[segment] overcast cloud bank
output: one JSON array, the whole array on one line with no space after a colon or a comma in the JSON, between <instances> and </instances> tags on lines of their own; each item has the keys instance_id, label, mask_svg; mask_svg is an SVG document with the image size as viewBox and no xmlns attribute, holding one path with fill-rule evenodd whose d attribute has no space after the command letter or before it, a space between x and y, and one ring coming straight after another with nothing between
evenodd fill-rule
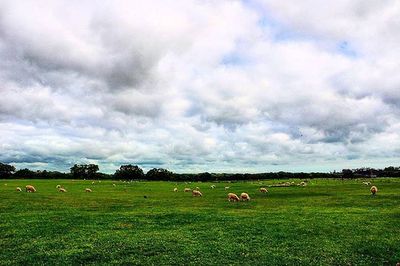
<instances>
[{"instance_id":1,"label":"overcast cloud bank","mask_svg":"<svg viewBox=\"0 0 400 266\"><path fill-rule=\"evenodd\" d=\"M398 162L400 151L400 4L396 1L301 1L274 1L264 0L230 1L153 0L149 1L6 1L0 1L0 161L34 169L48 168L67 171L73 163L99 163L102 171L113 171L123 163L135 163L145 168L165 167L178 172L252 172L286 170L293 171L322 171L359 166L384 166Z\"/></svg>"}]
</instances>

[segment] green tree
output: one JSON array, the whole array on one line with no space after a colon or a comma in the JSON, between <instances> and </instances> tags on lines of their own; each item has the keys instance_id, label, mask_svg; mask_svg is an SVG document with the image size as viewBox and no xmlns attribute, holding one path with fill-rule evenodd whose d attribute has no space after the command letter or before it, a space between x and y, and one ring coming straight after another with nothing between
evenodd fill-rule
<instances>
[{"instance_id":1,"label":"green tree","mask_svg":"<svg viewBox=\"0 0 400 266\"><path fill-rule=\"evenodd\" d=\"M143 179L144 177L144 173L142 169L138 166L129 164L130 165L122 165L121 164L120 169L116 170L115 175L114 173L114 178L119 179L129 180L136 179Z\"/></svg>"},{"instance_id":2,"label":"green tree","mask_svg":"<svg viewBox=\"0 0 400 266\"><path fill-rule=\"evenodd\" d=\"M3 178L8 178L12 176L12 175L15 171L16 170L14 166L7 164L0 163L0 177Z\"/></svg>"},{"instance_id":3,"label":"green tree","mask_svg":"<svg viewBox=\"0 0 400 266\"><path fill-rule=\"evenodd\" d=\"M146 175L146 179L151 180L163 180L168 181L166 180L171 180L174 174L166 169L160 168L154 168L150 170L149 170Z\"/></svg>"},{"instance_id":4,"label":"green tree","mask_svg":"<svg viewBox=\"0 0 400 266\"><path fill-rule=\"evenodd\" d=\"M75 164L74 166L70 168L70 171L73 177L73 178L78 179L85 179L83 178L93 179L97 177L97 173L99 170L99 169L98 165L92 164Z\"/></svg>"}]
</instances>

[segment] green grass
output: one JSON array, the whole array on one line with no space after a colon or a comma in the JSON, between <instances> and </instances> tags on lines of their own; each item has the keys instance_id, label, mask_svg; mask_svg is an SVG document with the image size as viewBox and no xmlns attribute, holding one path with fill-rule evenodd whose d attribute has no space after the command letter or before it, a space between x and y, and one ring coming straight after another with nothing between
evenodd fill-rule
<instances>
[{"instance_id":1,"label":"green grass","mask_svg":"<svg viewBox=\"0 0 400 266\"><path fill-rule=\"evenodd\" d=\"M0 180L0 265L75 265L80 264L171 265L395 265L400 259L400 179L374 179L373 184L379 188L377 196L372 197L367 186L363 185L361 180L344 181L338 180L314 180L306 187L270 187L267 196L258 192L259 187L280 182L276 180L253 182L215 183L216 189L210 189L210 183L138 182L127 183L106 181L92 185L90 181L56 180ZM248 202L231 203L227 201L227 192L241 193L248 192L252 200ZM193 198L190 193L182 193L183 187L201 187L203 198ZM29 183L37 188L37 193L15 192L17 186L23 188ZM55 187L62 184L69 192L60 194ZM84 193L86 187L92 188L94 193ZM177 186L180 190L177 194L171 191ZM229 191L224 190L224 186L230 186Z\"/></svg>"}]
</instances>

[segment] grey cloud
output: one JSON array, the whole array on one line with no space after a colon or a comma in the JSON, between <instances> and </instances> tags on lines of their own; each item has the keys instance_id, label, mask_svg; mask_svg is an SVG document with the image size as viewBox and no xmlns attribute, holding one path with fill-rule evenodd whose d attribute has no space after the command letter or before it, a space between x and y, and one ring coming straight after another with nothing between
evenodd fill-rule
<instances>
[{"instance_id":1,"label":"grey cloud","mask_svg":"<svg viewBox=\"0 0 400 266\"><path fill-rule=\"evenodd\" d=\"M310 169L316 165L332 166L337 165L400 157L397 148L400 144L399 65L400 53L396 45L400 39L397 28L395 3L338 1L328 4L267 1L257 1L261 5L247 5L247 1L153 1L144 2L132 1L105 2L98 6L88 2L52 1L1 2L0 7L0 132L1 161L40 168L47 167L68 170L68 165L77 162L94 162L110 173L122 163L139 163L146 167L161 166L180 171L257 171L271 169ZM352 57L337 49L337 44L346 41L354 52ZM282 40L278 38L281 28L297 33ZM274 25L260 25L262 19L274 21Z\"/></svg>"}]
</instances>

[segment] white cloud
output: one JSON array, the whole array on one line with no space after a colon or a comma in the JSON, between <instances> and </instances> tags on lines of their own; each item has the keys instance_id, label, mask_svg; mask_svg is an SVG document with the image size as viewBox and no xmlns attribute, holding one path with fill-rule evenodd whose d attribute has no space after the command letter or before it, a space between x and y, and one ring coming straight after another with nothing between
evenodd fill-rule
<instances>
[{"instance_id":1,"label":"white cloud","mask_svg":"<svg viewBox=\"0 0 400 266\"><path fill-rule=\"evenodd\" d=\"M381 164L387 158L398 158L399 124L400 79L397 74L400 68L399 10L397 1L304 1L300 4L295 1L152 1L105 1L95 5L90 1L4 1L0 3L0 141L3 152L0 156L0 161L65 170L75 162L98 162L104 171L112 171L122 163L138 163L146 168L161 166L180 171L244 171L336 169L350 165Z\"/></svg>"}]
</instances>

